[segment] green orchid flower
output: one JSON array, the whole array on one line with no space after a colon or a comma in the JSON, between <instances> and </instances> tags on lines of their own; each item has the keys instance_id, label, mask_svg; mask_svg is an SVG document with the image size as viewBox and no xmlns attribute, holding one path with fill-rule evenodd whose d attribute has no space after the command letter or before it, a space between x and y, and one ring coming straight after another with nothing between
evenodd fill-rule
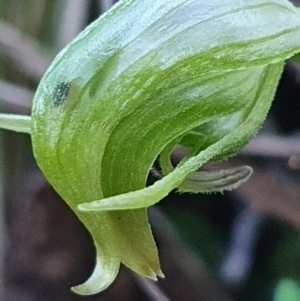
<instances>
[{"instance_id":1,"label":"green orchid flower","mask_svg":"<svg viewBox=\"0 0 300 301\"><path fill-rule=\"evenodd\" d=\"M160 266L156 247L147 218L146 208L155 204L175 189L194 193L220 191L234 188L248 178L252 170L248 166L218 171L197 171L207 162L224 159L237 153L257 131L268 113L286 59L300 51L300 18L298 10L286 0L165 0L121 0L114 7L79 34L55 59L41 80L34 99L31 117L2 114L0 120L1 127L31 134L35 157L43 173L92 235L97 251L95 271L85 283L72 288L74 292L84 295L94 294L107 288L116 277L121 263L140 275L153 279L163 276ZM170 155L177 144L190 148L189 154L174 168L170 161ZM146 180L153 164L158 157L161 165L160 179L146 188Z\"/></svg>"}]
</instances>

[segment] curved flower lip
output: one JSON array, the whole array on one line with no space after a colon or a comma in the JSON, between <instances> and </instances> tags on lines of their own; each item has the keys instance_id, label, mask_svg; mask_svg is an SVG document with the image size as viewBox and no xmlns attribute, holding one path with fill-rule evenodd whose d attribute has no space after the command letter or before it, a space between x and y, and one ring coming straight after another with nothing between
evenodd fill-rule
<instances>
[{"instance_id":1,"label":"curved flower lip","mask_svg":"<svg viewBox=\"0 0 300 301\"><path fill-rule=\"evenodd\" d=\"M164 196L160 195L155 197L153 191L157 194L158 185L154 184L153 186L136 191L99 200L80 204L77 206L77 210L83 212L103 211L120 210L126 210L147 207L151 206L160 201ZM249 179L253 169L249 166L242 166L244 167L233 168L226 170L210 172L200 172L189 178L190 181L196 181L195 186L199 191L199 186L203 185L203 181L207 185L211 186L212 192L228 190L232 190ZM182 187L182 191L187 191L188 187ZM166 190L166 195L168 190L165 186ZM188 183L191 187L191 183Z\"/></svg>"}]
</instances>

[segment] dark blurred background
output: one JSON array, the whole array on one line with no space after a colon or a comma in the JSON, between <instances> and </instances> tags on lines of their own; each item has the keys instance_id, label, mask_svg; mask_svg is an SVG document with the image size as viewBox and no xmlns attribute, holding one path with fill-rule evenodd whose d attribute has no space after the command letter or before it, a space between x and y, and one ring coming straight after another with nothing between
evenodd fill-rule
<instances>
[{"instance_id":1,"label":"dark blurred background","mask_svg":"<svg viewBox=\"0 0 300 301\"><path fill-rule=\"evenodd\" d=\"M172 194L159 204L149 210L149 217L158 246L165 278L155 283L141 278L122 267L118 278L106 292L92 297L80 297L70 293L70 287L86 280L94 266L94 248L89 235L70 210L44 179L33 158L29 136L0 130L0 301L71 301L75 300L124 301L267 301L289 301L300 300L300 93L300 65L292 61L287 62L270 114L261 131L240 153L237 157L221 164L227 166L249 164L254 167L255 172L249 181L236 190L226 194L204 195ZM39 80L55 55L79 32L113 4L114 0L0 0L0 112L30 115L31 101ZM174 153L174 161L181 154ZM149 183L156 180L150 175Z\"/></svg>"}]
</instances>

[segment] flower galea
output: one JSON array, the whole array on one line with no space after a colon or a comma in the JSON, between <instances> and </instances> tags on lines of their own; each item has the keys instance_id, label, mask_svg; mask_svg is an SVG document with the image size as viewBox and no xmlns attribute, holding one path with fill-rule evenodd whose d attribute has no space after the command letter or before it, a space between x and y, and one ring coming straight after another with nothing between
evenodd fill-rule
<instances>
[{"instance_id":1,"label":"flower galea","mask_svg":"<svg viewBox=\"0 0 300 301\"><path fill-rule=\"evenodd\" d=\"M31 117L1 114L0 127L30 133L35 157L42 172L92 235L96 249L96 265L93 273L86 282L72 288L74 292L84 295L94 294L107 288L116 277L121 263L140 275L153 279L162 275L156 247L147 218L146 208L155 204L175 189L192 193L220 191L233 188L247 179L252 171L248 166L218 171L197 171L207 162L224 159L237 153L257 131L267 115L286 60L300 51L300 19L299 10L286 0L121 0L110 10L89 26L58 54L44 75L35 94ZM170 155L175 145L182 145L190 149L189 154L174 168L170 161ZM161 164L161 178L152 185L146 188L146 179L156 158Z\"/></svg>"}]
</instances>

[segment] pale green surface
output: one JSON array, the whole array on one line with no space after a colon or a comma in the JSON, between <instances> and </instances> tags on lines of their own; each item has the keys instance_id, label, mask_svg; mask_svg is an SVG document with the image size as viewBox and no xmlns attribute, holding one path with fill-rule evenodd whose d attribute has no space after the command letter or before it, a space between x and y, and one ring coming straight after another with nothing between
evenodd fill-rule
<instances>
[{"instance_id":1,"label":"pale green surface","mask_svg":"<svg viewBox=\"0 0 300 301\"><path fill-rule=\"evenodd\" d=\"M10 114L0 114L0 128L11 130L18 132L29 133L31 132L31 118L30 116L26 116Z\"/></svg>"},{"instance_id":2,"label":"pale green surface","mask_svg":"<svg viewBox=\"0 0 300 301\"><path fill-rule=\"evenodd\" d=\"M72 289L77 293L87 295L96 293L108 287L117 275L121 262L139 274L154 279L162 274L155 244L147 219L146 208L158 202L175 188L194 192L215 191L233 188L247 179L251 172L249 167L210 173L193 173L200 167L211 160L222 159L235 154L254 135L265 118L274 95L285 60L300 51L300 17L296 9L286 0L237 0L223 1L189 0L123 0L84 31L58 55L42 79L33 102L31 133L34 153L40 167L50 182L91 233L97 250L97 261L94 273L86 283ZM191 153L174 169L170 165L169 156L175 143L181 143L191 149ZM151 166L160 153L164 177L151 186L145 188L146 180ZM2 127L19 126L20 121L18 116L15 121L2 119ZM29 132L26 124L24 131Z\"/></svg>"},{"instance_id":3,"label":"pale green surface","mask_svg":"<svg viewBox=\"0 0 300 301\"><path fill-rule=\"evenodd\" d=\"M276 287L273 301L300 301L300 288L298 284L295 280L289 279L281 279Z\"/></svg>"}]
</instances>

